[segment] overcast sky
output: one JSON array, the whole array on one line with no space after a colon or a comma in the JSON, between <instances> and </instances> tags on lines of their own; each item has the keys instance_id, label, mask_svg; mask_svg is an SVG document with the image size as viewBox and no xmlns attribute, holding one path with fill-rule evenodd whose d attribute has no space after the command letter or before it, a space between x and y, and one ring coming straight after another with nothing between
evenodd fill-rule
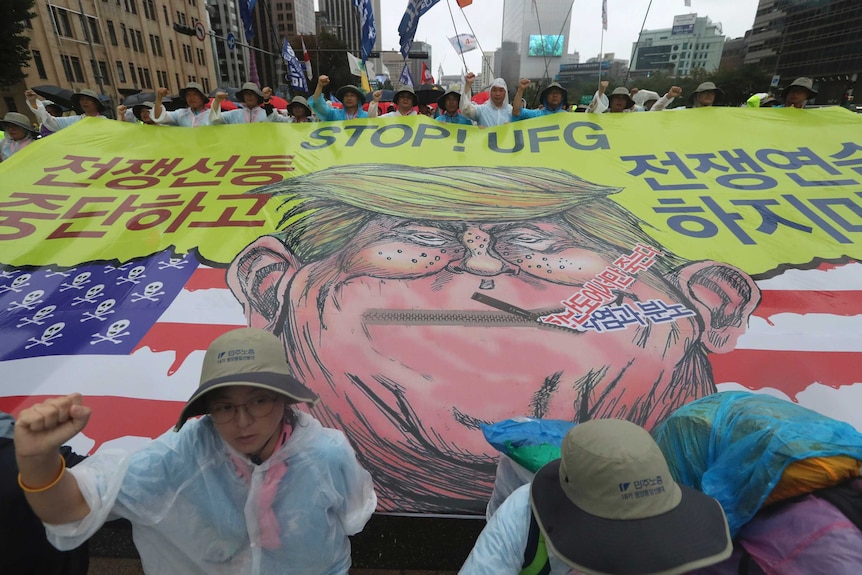
<instances>
[{"instance_id":1,"label":"overcast sky","mask_svg":"<svg viewBox=\"0 0 862 575\"><path fill-rule=\"evenodd\" d=\"M721 23L724 35L731 38L741 37L752 25L759 0L691 0L691 8L686 7L684 0L653 0L647 16L647 9L651 0L608 0L608 29L604 34L603 49L601 39L602 33L601 0L574 0L568 52L578 51L582 62L603 52L615 52L618 58L629 59L633 45L646 15L646 29L671 28L674 15L695 13L699 16L708 16L713 22ZM454 0L441 0L420 19L415 40L429 42L432 46L432 71L435 77L441 62L445 74L459 74L463 67L459 55L451 46L447 38L459 33L470 33L470 24L483 51L492 51L500 46L503 0L476 0L462 11ZM406 8L407 0L381 0L382 16L377 24L383 50L399 49L398 26ZM477 50L464 55L468 68L478 74L481 70L481 53ZM455 24L454 28L447 3L451 7ZM540 12L543 0L536 0Z\"/></svg>"}]
</instances>

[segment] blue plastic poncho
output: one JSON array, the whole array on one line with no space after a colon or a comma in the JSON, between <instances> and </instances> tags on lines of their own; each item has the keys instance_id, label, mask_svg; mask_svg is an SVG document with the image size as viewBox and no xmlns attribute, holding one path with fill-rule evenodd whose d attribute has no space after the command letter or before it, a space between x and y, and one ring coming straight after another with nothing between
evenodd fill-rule
<instances>
[{"instance_id":1,"label":"blue plastic poncho","mask_svg":"<svg viewBox=\"0 0 862 575\"><path fill-rule=\"evenodd\" d=\"M718 500L724 509L733 536L755 515L780 479L786 467L795 461L808 458L846 455L862 461L862 435L849 424L832 419L788 401L765 395L742 392L724 392L708 396L681 407L654 431L655 438L667 458L671 472L677 482L702 491Z\"/></svg>"}]
</instances>

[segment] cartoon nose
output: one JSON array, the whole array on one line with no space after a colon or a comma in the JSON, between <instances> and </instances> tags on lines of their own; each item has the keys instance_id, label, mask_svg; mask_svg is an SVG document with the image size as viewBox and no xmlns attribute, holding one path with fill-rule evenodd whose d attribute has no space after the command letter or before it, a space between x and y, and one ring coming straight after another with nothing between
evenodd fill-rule
<instances>
[{"instance_id":1,"label":"cartoon nose","mask_svg":"<svg viewBox=\"0 0 862 575\"><path fill-rule=\"evenodd\" d=\"M449 270L456 273L469 273L479 276L493 276L506 273L517 273L517 269L510 265L494 252L490 244L491 238L483 232L468 229L462 237L462 244L465 248L465 254L463 259L448 266Z\"/></svg>"}]
</instances>

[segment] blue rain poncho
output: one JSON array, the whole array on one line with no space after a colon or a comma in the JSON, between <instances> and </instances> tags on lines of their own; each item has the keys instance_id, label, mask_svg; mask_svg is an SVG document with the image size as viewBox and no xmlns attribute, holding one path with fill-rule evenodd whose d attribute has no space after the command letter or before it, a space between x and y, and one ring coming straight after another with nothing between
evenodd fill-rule
<instances>
[{"instance_id":1,"label":"blue rain poncho","mask_svg":"<svg viewBox=\"0 0 862 575\"><path fill-rule=\"evenodd\" d=\"M99 453L71 470L91 510L87 517L77 522L63 525L46 525L49 539L58 549L72 549L94 534L107 519L126 518L132 523L134 541L138 549L145 572L156 574L264 574L289 572L293 575L347 574L351 562L348 536L361 531L377 505L370 475L357 463L354 452L340 431L324 428L312 416L298 411L296 424L288 440L268 459L255 467L220 438L208 416L187 422L179 432L169 431L132 456L122 453ZM262 546L260 500L268 469L282 460L288 469L278 483L272 507L280 529L280 543L275 549ZM237 468L237 461L247 466L246 474Z\"/></svg>"},{"instance_id":2,"label":"blue rain poncho","mask_svg":"<svg viewBox=\"0 0 862 575\"><path fill-rule=\"evenodd\" d=\"M679 408L655 430L653 435L666 457L672 474L677 482L699 490L717 499L725 510L732 536L755 515L781 478L788 465L802 459L843 455L862 460L862 435L849 424L832 419L788 401L765 395L742 392L724 392L708 396Z\"/></svg>"}]
</instances>

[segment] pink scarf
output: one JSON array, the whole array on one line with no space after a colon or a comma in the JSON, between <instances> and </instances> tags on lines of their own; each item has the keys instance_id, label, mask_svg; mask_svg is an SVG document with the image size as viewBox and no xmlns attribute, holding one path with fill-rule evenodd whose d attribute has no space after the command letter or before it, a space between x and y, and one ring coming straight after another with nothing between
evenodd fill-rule
<instances>
[{"instance_id":1,"label":"pink scarf","mask_svg":"<svg viewBox=\"0 0 862 575\"><path fill-rule=\"evenodd\" d=\"M271 462L263 480L259 502L259 530L262 547L266 549L276 549L280 547L280 528L272 506L278 490L278 486L287 471L287 463L280 458ZM239 476L243 478L249 484L252 472L246 459L231 455L231 459ZM273 453L274 455L288 439L292 432L292 426L286 422L274 448Z\"/></svg>"}]
</instances>

